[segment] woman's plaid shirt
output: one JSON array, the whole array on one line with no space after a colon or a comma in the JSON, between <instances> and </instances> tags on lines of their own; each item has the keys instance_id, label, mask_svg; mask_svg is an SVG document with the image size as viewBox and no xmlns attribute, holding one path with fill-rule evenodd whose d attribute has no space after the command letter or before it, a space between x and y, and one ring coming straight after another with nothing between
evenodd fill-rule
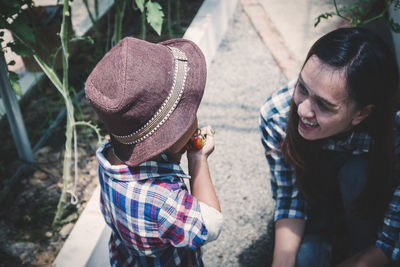
<instances>
[{"instance_id":1,"label":"woman's plaid shirt","mask_svg":"<svg viewBox=\"0 0 400 267\"><path fill-rule=\"evenodd\" d=\"M99 177L101 188L101 209L107 224L113 229L109 244L110 252L110 262L112 266L203 266L200 247L207 241L207 231L203 221L198 200L189 194L182 178L189 178L177 163L170 162L164 154L160 160L146 162L134 167L129 167L124 165L114 166L109 163L104 156L103 151L111 146L107 141L97 151L97 157L99 164Z\"/></svg>"},{"instance_id":2,"label":"woman's plaid shirt","mask_svg":"<svg viewBox=\"0 0 400 267\"><path fill-rule=\"evenodd\" d=\"M297 80L293 80L284 87L272 94L266 101L261 108L260 113L260 129L262 137L262 143L265 149L267 161L268 161L271 175L271 179L272 195L276 202L274 214L274 221L284 218L298 218L307 219L308 205L298 188L295 181L294 169L292 165L285 163L279 150L279 144L284 140L291 100ZM394 260L400 260L400 185L398 185L394 193L383 221L383 226L378 235L378 239L375 244L380 248L390 257ZM327 138L322 148L329 150L346 152L346 151L355 155L369 152L371 138L365 133L360 133L354 132L346 141L337 141ZM396 162L396 178L400 182L400 110L396 115L396 140L395 144Z\"/></svg>"}]
</instances>

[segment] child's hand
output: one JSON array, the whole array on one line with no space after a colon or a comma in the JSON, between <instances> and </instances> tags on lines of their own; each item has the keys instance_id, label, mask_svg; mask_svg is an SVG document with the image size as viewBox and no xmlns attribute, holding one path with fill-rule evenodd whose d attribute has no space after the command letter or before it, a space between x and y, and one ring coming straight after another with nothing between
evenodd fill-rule
<instances>
[{"instance_id":1,"label":"child's hand","mask_svg":"<svg viewBox=\"0 0 400 267\"><path fill-rule=\"evenodd\" d=\"M214 187L211 179L210 172L207 159L209 155L213 152L215 144L214 141L214 132L209 125L200 129L200 131L196 130L194 134L196 138L199 135L203 136L205 139L204 145L198 150L194 148L187 150L188 166L189 175L191 176L190 182L191 188L191 194L195 197L200 201L212 207L218 211L222 211L221 210L218 199L216 195Z\"/></svg>"},{"instance_id":2,"label":"child's hand","mask_svg":"<svg viewBox=\"0 0 400 267\"><path fill-rule=\"evenodd\" d=\"M213 151L215 146L214 139L214 133L216 133L212 130L211 126L207 126L200 129L198 128L193 135L189 142L187 146L187 154L188 158L205 156L207 158Z\"/></svg>"}]
</instances>

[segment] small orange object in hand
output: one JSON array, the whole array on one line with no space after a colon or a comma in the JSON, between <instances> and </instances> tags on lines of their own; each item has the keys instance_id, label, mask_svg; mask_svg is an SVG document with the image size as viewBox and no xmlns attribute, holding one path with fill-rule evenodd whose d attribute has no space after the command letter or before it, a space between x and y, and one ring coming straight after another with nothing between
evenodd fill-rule
<instances>
[{"instance_id":1,"label":"small orange object in hand","mask_svg":"<svg viewBox=\"0 0 400 267\"><path fill-rule=\"evenodd\" d=\"M188 151L189 150L200 150L205 145L207 133L202 135L200 127L199 129L198 127L195 132L190 139L186 147ZM214 136L214 130L212 133L213 133Z\"/></svg>"}]
</instances>

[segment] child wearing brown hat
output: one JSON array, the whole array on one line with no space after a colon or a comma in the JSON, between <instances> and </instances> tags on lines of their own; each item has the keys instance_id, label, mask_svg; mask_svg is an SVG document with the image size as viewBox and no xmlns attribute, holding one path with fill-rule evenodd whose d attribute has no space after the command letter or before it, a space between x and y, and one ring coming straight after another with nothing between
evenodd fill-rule
<instances>
[{"instance_id":1,"label":"child wearing brown hat","mask_svg":"<svg viewBox=\"0 0 400 267\"><path fill-rule=\"evenodd\" d=\"M199 150L191 150L187 152L189 176L184 173L179 164L187 143L197 128L196 113L202 98L206 81L206 66L203 54L193 42L182 39L175 39L155 44L133 38L127 37L110 50L96 66L88 78L86 84L86 96L110 133L110 139L99 148L97 152L101 190L101 209L106 222L112 229L109 245L110 251L110 262L112 266L203 266L201 255L201 246L217 238L221 230L222 220L219 203L210 176L207 159L214 149L214 139L210 125L200 130L207 137L204 147ZM182 179L190 178L191 195Z\"/></svg>"}]
</instances>

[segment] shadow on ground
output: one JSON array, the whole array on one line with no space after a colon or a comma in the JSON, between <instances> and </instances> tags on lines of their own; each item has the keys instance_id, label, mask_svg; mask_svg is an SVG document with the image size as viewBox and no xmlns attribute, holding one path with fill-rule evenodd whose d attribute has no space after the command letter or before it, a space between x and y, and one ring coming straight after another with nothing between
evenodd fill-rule
<instances>
[{"instance_id":1,"label":"shadow on ground","mask_svg":"<svg viewBox=\"0 0 400 267\"><path fill-rule=\"evenodd\" d=\"M250 246L243 250L243 251L239 256L239 266L244 267L250 267L271 266L272 262L273 252L274 242L273 244L274 238L274 225L273 218L271 218L268 223L266 232L260 236L260 238L252 243Z\"/></svg>"}]
</instances>

